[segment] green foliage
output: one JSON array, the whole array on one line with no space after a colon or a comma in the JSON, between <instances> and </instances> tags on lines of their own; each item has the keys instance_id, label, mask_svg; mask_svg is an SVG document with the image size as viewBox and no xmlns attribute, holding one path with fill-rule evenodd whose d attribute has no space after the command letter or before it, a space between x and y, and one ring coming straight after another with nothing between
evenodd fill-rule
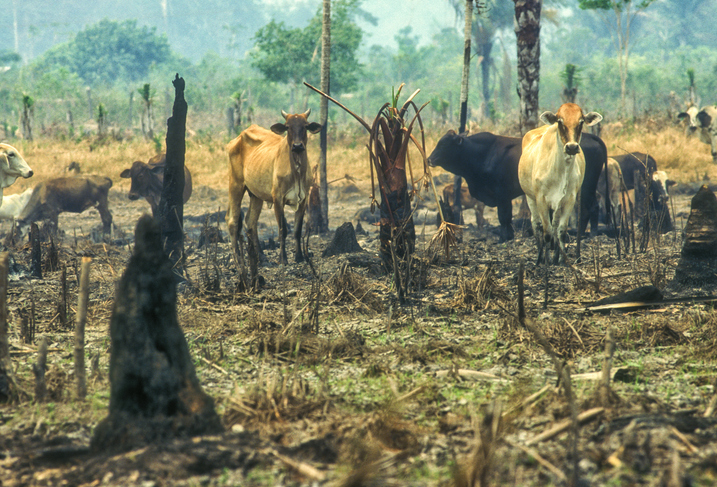
<instances>
[{"instance_id":1,"label":"green foliage","mask_svg":"<svg viewBox=\"0 0 717 487\"><path fill-rule=\"evenodd\" d=\"M570 63L566 64L566 65L564 70L560 72L560 76L564 83L566 88L570 90L578 88L581 81L580 73L582 69L576 65Z\"/></svg>"},{"instance_id":2,"label":"green foliage","mask_svg":"<svg viewBox=\"0 0 717 487\"><path fill-rule=\"evenodd\" d=\"M320 55L322 20L323 14L320 8L305 28L289 28L282 22L271 21L256 32L254 49L250 52L251 64L271 81L297 84L305 80L313 84L318 84L320 73ZM332 7L331 40L331 91L346 92L353 90L357 85L360 66L357 57L357 52L364 33L356 24L354 20L360 4L359 0L336 0Z\"/></svg>"},{"instance_id":3,"label":"green foliage","mask_svg":"<svg viewBox=\"0 0 717 487\"><path fill-rule=\"evenodd\" d=\"M631 5L633 7L639 9L645 9L656 0L642 0L638 1L628 0L578 0L578 7L584 10L613 10L622 11Z\"/></svg>"},{"instance_id":4,"label":"green foliage","mask_svg":"<svg viewBox=\"0 0 717 487\"><path fill-rule=\"evenodd\" d=\"M170 61L171 53L166 36L156 35L156 28L138 27L136 19L120 22L104 19L80 32L69 42L56 46L32 64L41 67L66 67L78 75L88 84L103 83L111 83L119 79L131 81L136 81L147 76L152 65Z\"/></svg>"}]
</instances>

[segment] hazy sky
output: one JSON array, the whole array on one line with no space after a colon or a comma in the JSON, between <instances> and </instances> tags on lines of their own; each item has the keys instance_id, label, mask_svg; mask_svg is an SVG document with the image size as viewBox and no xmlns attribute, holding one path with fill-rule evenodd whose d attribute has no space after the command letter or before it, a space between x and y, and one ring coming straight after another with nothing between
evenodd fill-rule
<instances>
[{"instance_id":1,"label":"hazy sky","mask_svg":"<svg viewBox=\"0 0 717 487\"><path fill-rule=\"evenodd\" d=\"M434 34L446 27L457 27L455 11L447 0L364 0L362 5L363 9L378 18L378 26L373 26L366 23L361 23L361 27L367 33L364 40L366 47L374 44L389 45L396 47L394 36L403 28L408 25L412 26L414 34L421 36L421 44L428 43Z\"/></svg>"}]
</instances>

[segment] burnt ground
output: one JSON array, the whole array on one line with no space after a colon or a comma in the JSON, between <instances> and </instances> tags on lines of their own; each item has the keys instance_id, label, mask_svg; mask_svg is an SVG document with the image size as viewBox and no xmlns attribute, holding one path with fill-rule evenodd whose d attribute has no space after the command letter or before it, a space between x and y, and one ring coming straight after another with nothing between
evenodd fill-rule
<instances>
[{"instance_id":1,"label":"burnt ground","mask_svg":"<svg viewBox=\"0 0 717 487\"><path fill-rule=\"evenodd\" d=\"M613 241L604 235L583 242L581 263L550 269L548 305L544 309L545 269L536 265L534 240L519 233L515 242L498 244L495 210L486 212L490 226L480 231L470 224L459 247L449 258L428 248L435 226L420 227L412 289L406 305L398 305L391 280L378 269L378 229L364 221L358 240L365 252L321 258L332 235L308 240L317 279L308 264L277 265L278 248L268 248L261 272L267 284L258 294L236 292L237 274L227 242L197 248L206 215L226 209L225 192L199 186L185 209L189 279L179 287L179 315L202 386L214 399L227 431L223 435L176 440L114 455L88 451L93 428L108 412L109 323L115 286L131 253L133 225L147 203L128 201L116 190L109 197L116 227L111 243L93 243L91 230L100 224L97 211L60 217L59 262L66 268L70 309L65 324L58 313L61 270L46 270L42 279L28 278L30 251L24 243L9 249L16 263L8 291L11 357L22 392L16 402L0 405L0 485L450 485L483 475L494 485L560 485L576 466L584 485L714 485L717 481L717 419L702 416L716 391L717 315L710 303L680 303L620 313L600 314L585 309L595 300L645 284L668 287L680 256L680 230L653 240L647 252L630 253L618 260ZM72 361L78 261L83 256L93 257L87 337L88 396L82 401L75 399ZM572 373L571 387L576 400L568 402L551 358L516 318L517 276L521 261L525 266L526 312ZM366 194L345 189L331 189L332 229L351 219L368 200ZM32 366L40 337L48 337L48 402L34 403ZM611 394L599 391L594 373L601 371L608 329L616 340ZM574 445L569 430L543 440L539 435L571 417L572 410L592 413L580 425ZM679 230L689 212L689 194L673 196ZM277 235L272 211L263 209L262 239ZM707 294L707 289L683 289L667 297ZM23 316L35 318L34 338L21 325ZM226 239L223 213L218 228Z\"/></svg>"}]
</instances>

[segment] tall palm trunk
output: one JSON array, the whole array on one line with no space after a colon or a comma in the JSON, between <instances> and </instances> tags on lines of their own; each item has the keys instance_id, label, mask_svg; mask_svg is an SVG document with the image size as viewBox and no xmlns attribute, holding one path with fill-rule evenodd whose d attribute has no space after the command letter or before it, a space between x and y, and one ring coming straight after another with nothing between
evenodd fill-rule
<instances>
[{"instance_id":1,"label":"tall palm trunk","mask_svg":"<svg viewBox=\"0 0 717 487\"><path fill-rule=\"evenodd\" d=\"M540 19L542 0L514 0L515 6L515 20L514 27L517 39L517 64L518 92L520 99L520 127L523 134L538 126L539 91L540 59Z\"/></svg>"},{"instance_id":2,"label":"tall palm trunk","mask_svg":"<svg viewBox=\"0 0 717 487\"><path fill-rule=\"evenodd\" d=\"M320 123L323 125L320 133L320 189L321 211L322 215L320 224L319 233L324 233L328 231L328 193L327 170L327 157L328 99L325 97L321 97L320 108ZM323 0L322 41L321 70L321 89L325 94L330 94L330 71L331 23L331 0Z\"/></svg>"},{"instance_id":3,"label":"tall palm trunk","mask_svg":"<svg viewBox=\"0 0 717 487\"><path fill-rule=\"evenodd\" d=\"M459 133L465 132L467 123L467 108L471 49L471 39L473 12L473 0L467 0L465 7L464 46L464 62L461 86L460 101L460 124ZM458 224L462 221L461 210L461 203L460 199L462 180L460 176L454 176L454 200L451 204L454 218L452 223Z\"/></svg>"}]
</instances>

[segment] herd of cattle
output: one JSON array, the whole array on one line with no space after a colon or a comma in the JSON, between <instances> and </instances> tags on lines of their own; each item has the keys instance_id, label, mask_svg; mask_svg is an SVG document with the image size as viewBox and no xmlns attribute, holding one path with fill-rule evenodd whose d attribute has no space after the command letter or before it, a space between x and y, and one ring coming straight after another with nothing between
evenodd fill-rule
<instances>
[{"instance_id":1,"label":"herd of cattle","mask_svg":"<svg viewBox=\"0 0 717 487\"><path fill-rule=\"evenodd\" d=\"M466 181L468 190L462 189L460 200L463 207L475 209L477 225L483 225L483 206L497 207L501 242L513 239L512 200L524 195L531 213L531 221L538 248L538 260L548 259L547 247L554 251L553 262L558 263L564 256L568 222L577 206L580 217L577 223L580 232L584 232L590 222L592 233L597 231L599 200L612 209L616 221L621 212L621 192L635 189L636 177L648 182L654 207L663 206L669 197L668 188L671 183L664 171L658 171L656 160L647 154L637 153L608 156L605 143L597 136L583 132L585 128L600 122L603 116L594 112L585 114L577 104L565 103L556 113L545 112L540 116L545 125L530 131L523 138L503 136L485 132L468 135L449 131L441 138L428 158L428 165L441 167ZM233 252L238 263L244 260L241 203L245 193L249 193L250 201L246 223L250 257L258 259L258 220L264 201L273 207L279 231L281 263L287 263L285 241L288 231L283 209L287 204L295 210L294 234L296 241L295 254L297 262L303 260L300 238L307 199L313 178L306 151L308 132L317 133L322 128L320 124L308 121L309 111L299 114L282 113L286 123L276 123L268 130L253 124L227 145L229 160L229 206L226 217ZM90 207L98 208L105 233L111 229L112 219L107 200L112 181L108 177L75 175L45 181L22 193L4 197L0 202L0 219L15 219L19 230L38 220L49 220L56 229L58 216L62 212L79 213ZM130 199L146 198L156 217L163 183L165 156L161 153L147 163L136 161L119 176L131 179ZM700 140L711 145L713 158L717 163L717 105L696 110L695 106L678 116L688 122L687 134L699 133ZM0 194L19 177L30 178L34 173L14 147L0 143ZM185 204L192 192L191 175L185 166ZM444 189L444 201L454 203L453 184Z\"/></svg>"}]
</instances>

